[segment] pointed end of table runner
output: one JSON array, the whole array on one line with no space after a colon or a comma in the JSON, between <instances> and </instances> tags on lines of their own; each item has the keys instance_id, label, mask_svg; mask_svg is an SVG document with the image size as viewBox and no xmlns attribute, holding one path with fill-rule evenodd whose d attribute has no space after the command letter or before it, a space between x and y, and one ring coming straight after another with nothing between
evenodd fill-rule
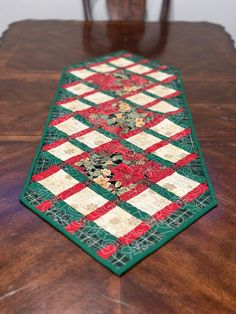
<instances>
[{"instance_id":1,"label":"pointed end of table runner","mask_svg":"<svg viewBox=\"0 0 236 314\"><path fill-rule=\"evenodd\" d=\"M182 79L179 70L128 52L123 50L65 67L45 127L43 135L20 198L21 202L75 243L99 262L117 275L123 274L142 259L162 246L208 211L218 204L208 175L198 141L194 130L191 115L184 94Z\"/></svg>"}]
</instances>

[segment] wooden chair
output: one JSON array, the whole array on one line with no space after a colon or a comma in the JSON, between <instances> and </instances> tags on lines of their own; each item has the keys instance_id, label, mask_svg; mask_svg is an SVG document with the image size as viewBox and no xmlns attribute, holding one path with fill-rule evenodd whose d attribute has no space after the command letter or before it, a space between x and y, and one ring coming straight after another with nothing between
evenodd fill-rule
<instances>
[{"instance_id":1,"label":"wooden chair","mask_svg":"<svg viewBox=\"0 0 236 314\"><path fill-rule=\"evenodd\" d=\"M141 21L145 19L146 15L146 0L107 0L106 2L109 16L110 20L114 20L135 21ZM171 0L163 0L160 15L160 21L167 21L170 5ZM86 21L92 21L93 19L90 0L83 0L84 14Z\"/></svg>"},{"instance_id":2,"label":"wooden chair","mask_svg":"<svg viewBox=\"0 0 236 314\"><path fill-rule=\"evenodd\" d=\"M146 36L150 36L145 29L145 25L144 23L146 16L146 0L106 0L107 9L109 16L109 21L107 24L104 36L104 40L110 40L110 51L118 50L119 49L134 50L144 55L148 49L149 54L157 51L161 54L165 46L168 35L169 26L168 19L170 8L171 0L163 0L160 15L159 22L157 22L157 31L153 36L152 47L145 48L145 51L139 48L141 40L144 41ZM106 47L103 51L103 46L101 42L99 44L96 37L91 38L91 28L95 25L91 8L91 4L90 0L83 0L84 15L87 22L84 26L83 33L83 42L87 52L94 56L94 51L98 52L98 47L100 47L100 54L107 53L107 45L104 46ZM131 33L133 34L132 38L127 37L127 33ZM116 41L114 41L114 32L116 35ZM116 21L123 21L123 23L116 23ZM117 32L120 39L117 41ZM120 29L117 31L118 24ZM129 28L129 32L127 30L127 26ZM131 28L133 32L130 32Z\"/></svg>"}]
</instances>

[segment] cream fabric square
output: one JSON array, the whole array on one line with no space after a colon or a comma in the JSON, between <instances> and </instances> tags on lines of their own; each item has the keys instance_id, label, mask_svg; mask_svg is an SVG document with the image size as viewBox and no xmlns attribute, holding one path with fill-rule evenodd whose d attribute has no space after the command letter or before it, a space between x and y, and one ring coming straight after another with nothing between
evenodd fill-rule
<instances>
[{"instance_id":1,"label":"cream fabric square","mask_svg":"<svg viewBox=\"0 0 236 314\"><path fill-rule=\"evenodd\" d=\"M59 170L59 171L42 180L41 180L38 182L55 195L57 195L66 190L70 188L79 183L78 181L68 174L63 170Z\"/></svg>"},{"instance_id":2,"label":"cream fabric square","mask_svg":"<svg viewBox=\"0 0 236 314\"><path fill-rule=\"evenodd\" d=\"M55 125L56 128L65 133L69 135L71 135L75 133L79 132L88 128L89 127L83 124L75 118L72 117L64 121L59 124Z\"/></svg>"},{"instance_id":3,"label":"cream fabric square","mask_svg":"<svg viewBox=\"0 0 236 314\"><path fill-rule=\"evenodd\" d=\"M130 137L131 138L126 139L127 141L143 149L145 149L161 141L162 140L152 135L145 132L142 132L135 135Z\"/></svg>"},{"instance_id":4,"label":"cream fabric square","mask_svg":"<svg viewBox=\"0 0 236 314\"><path fill-rule=\"evenodd\" d=\"M160 148L152 153L166 160L173 162L173 163L178 161L190 154L186 151L175 146L171 144L168 144Z\"/></svg>"},{"instance_id":5,"label":"cream fabric square","mask_svg":"<svg viewBox=\"0 0 236 314\"><path fill-rule=\"evenodd\" d=\"M174 75L172 74L168 74L164 72L160 71L155 71L157 72L153 72L147 75L147 76L159 81L162 81Z\"/></svg>"},{"instance_id":6,"label":"cream fabric square","mask_svg":"<svg viewBox=\"0 0 236 314\"><path fill-rule=\"evenodd\" d=\"M150 129L167 137L170 137L178 133L183 131L185 129L180 126L167 119L165 119L156 125L150 128Z\"/></svg>"},{"instance_id":7,"label":"cream fabric square","mask_svg":"<svg viewBox=\"0 0 236 314\"><path fill-rule=\"evenodd\" d=\"M104 73L109 72L115 70L115 68L105 63L101 63L103 64L100 64L89 68L97 72Z\"/></svg>"},{"instance_id":8,"label":"cream fabric square","mask_svg":"<svg viewBox=\"0 0 236 314\"><path fill-rule=\"evenodd\" d=\"M74 94L79 95L86 94L84 93L90 92L94 90L95 89L82 83L78 83L78 84L67 87L66 88L66 89Z\"/></svg>"},{"instance_id":9,"label":"cream fabric square","mask_svg":"<svg viewBox=\"0 0 236 314\"><path fill-rule=\"evenodd\" d=\"M101 227L118 238L123 236L132 230L139 225L142 221L133 216L121 208L117 206L111 210L107 213L100 217L96 220L94 222Z\"/></svg>"},{"instance_id":10,"label":"cream fabric square","mask_svg":"<svg viewBox=\"0 0 236 314\"><path fill-rule=\"evenodd\" d=\"M92 106L90 106L78 100L73 100L75 101L71 101L67 103L60 105L63 107L74 112L77 111L88 109L88 108Z\"/></svg>"},{"instance_id":11,"label":"cream fabric square","mask_svg":"<svg viewBox=\"0 0 236 314\"><path fill-rule=\"evenodd\" d=\"M180 197L184 196L198 186L201 183L192 180L181 175L176 172L169 176L168 176L161 180L157 182L157 184L164 188Z\"/></svg>"},{"instance_id":12,"label":"cream fabric square","mask_svg":"<svg viewBox=\"0 0 236 314\"><path fill-rule=\"evenodd\" d=\"M84 98L96 104L100 104L111 100L114 99L114 98L102 92L98 92L94 93Z\"/></svg>"},{"instance_id":13,"label":"cream fabric square","mask_svg":"<svg viewBox=\"0 0 236 314\"><path fill-rule=\"evenodd\" d=\"M176 92L176 90L162 85L157 85L159 86L155 86L147 90L147 92L149 92L157 96L161 97L165 97L172 94Z\"/></svg>"},{"instance_id":14,"label":"cream fabric square","mask_svg":"<svg viewBox=\"0 0 236 314\"><path fill-rule=\"evenodd\" d=\"M145 105L155 100L155 98L150 96L143 93L138 93L138 94L128 97L127 100L129 100L135 103L136 104L141 105Z\"/></svg>"},{"instance_id":15,"label":"cream fabric square","mask_svg":"<svg viewBox=\"0 0 236 314\"><path fill-rule=\"evenodd\" d=\"M102 134L97 131L93 131L77 138L79 141L85 144L91 148L94 148L106 143L110 141L111 141L111 139Z\"/></svg>"},{"instance_id":16,"label":"cream fabric square","mask_svg":"<svg viewBox=\"0 0 236 314\"><path fill-rule=\"evenodd\" d=\"M86 69L83 69L79 70L74 70L69 72L71 73L77 77L82 78L80 79L85 79L91 76L92 75L96 74L95 73Z\"/></svg>"},{"instance_id":17,"label":"cream fabric square","mask_svg":"<svg viewBox=\"0 0 236 314\"><path fill-rule=\"evenodd\" d=\"M107 201L107 200L86 186L85 188L64 200L65 202L76 210L84 215L86 215L94 211L98 208L102 206L109 201Z\"/></svg>"},{"instance_id":18,"label":"cream fabric square","mask_svg":"<svg viewBox=\"0 0 236 314\"><path fill-rule=\"evenodd\" d=\"M139 64L137 64L127 69L130 71L138 74L142 74L150 71L151 69L152 71L152 68Z\"/></svg>"},{"instance_id":19,"label":"cream fabric square","mask_svg":"<svg viewBox=\"0 0 236 314\"><path fill-rule=\"evenodd\" d=\"M159 211L165 207L172 203L172 202L154 191L150 189L148 189L127 201L129 203L137 208L142 210L150 215L152 215Z\"/></svg>"},{"instance_id":20,"label":"cream fabric square","mask_svg":"<svg viewBox=\"0 0 236 314\"><path fill-rule=\"evenodd\" d=\"M153 106L152 106L148 108L154 111L157 111L162 113L166 113L178 110L178 108L170 104L165 101L160 101L160 102L156 104Z\"/></svg>"},{"instance_id":21,"label":"cream fabric square","mask_svg":"<svg viewBox=\"0 0 236 314\"><path fill-rule=\"evenodd\" d=\"M129 65L134 64L134 62L122 57L117 59L116 59L112 61L110 61L108 62L118 67L122 67L131 66Z\"/></svg>"},{"instance_id":22,"label":"cream fabric square","mask_svg":"<svg viewBox=\"0 0 236 314\"><path fill-rule=\"evenodd\" d=\"M51 154L60 159L64 161L75 156L80 154L84 152L79 148L74 145L73 146L70 142L66 142L56 147L49 150L47 151Z\"/></svg>"}]
</instances>

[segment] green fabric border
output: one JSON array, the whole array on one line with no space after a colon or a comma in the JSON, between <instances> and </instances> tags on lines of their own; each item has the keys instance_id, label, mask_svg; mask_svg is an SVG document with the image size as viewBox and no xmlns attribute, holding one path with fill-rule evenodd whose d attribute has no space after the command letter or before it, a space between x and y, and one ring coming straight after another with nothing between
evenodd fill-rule
<instances>
[{"instance_id":1,"label":"green fabric border","mask_svg":"<svg viewBox=\"0 0 236 314\"><path fill-rule=\"evenodd\" d=\"M180 88L184 102L184 106L186 109L192 131L193 138L197 147L203 170L205 176L209 187L210 193L212 197L212 203L200 211L200 212L189 219L180 226L173 231L165 238L141 254L139 254L124 266L119 269L115 267L108 261L99 257L95 252L88 247L81 241L77 239L74 235L69 233L61 226L31 205L24 196L27 189L39 154L43 145L44 140L48 126L55 105L66 70L75 64L69 65L63 68L61 76L57 90L46 121L41 139L31 166L29 171L22 191L20 195L20 201L26 206L39 216L46 221L63 234L69 239L75 243L87 253L92 256L92 257L110 270L115 274L119 276L123 274L133 266L139 262L145 257L149 255L156 250L169 241L183 230L185 229L202 216L217 205L217 201L215 195L214 190L207 172L200 146L193 125L192 117L188 106L186 100L184 93L183 83L180 70L176 68L174 68L178 73L178 78L180 81ZM107 56L118 56L125 53L130 53L125 50L120 50L97 58L92 58L87 61L76 64L77 67L85 65L89 62L98 62L101 60L105 61ZM141 58L141 56L135 55L136 57Z\"/></svg>"}]
</instances>

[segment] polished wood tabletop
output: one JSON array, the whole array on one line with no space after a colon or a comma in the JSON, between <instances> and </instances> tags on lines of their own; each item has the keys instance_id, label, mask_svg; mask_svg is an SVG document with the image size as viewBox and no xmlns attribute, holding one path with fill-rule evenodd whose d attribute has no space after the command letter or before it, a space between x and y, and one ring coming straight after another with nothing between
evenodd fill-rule
<instances>
[{"instance_id":1,"label":"polished wood tabletop","mask_svg":"<svg viewBox=\"0 0 236 314\"><path fill-rule=\"evenodd\" d=\"M236 213L235 187L236 87L236 55L232 40L222 27L214 24L178 22L167 23L115 22L34 21L28 20L12 24L4 34L0 44L0 100L1 114L0 143L1 195L0 204L1 226L1 298L0 312L8 314L47 313L84 313L88 314L99 313L148 313L162 314L169 313L235 313L236 306L235 271L235 251L233 247L236 233L235 221ZM181 69L187 98L208 171L216 192L219 205L201 218L164 246L142 261L121 277L117 277L31 211L19 203L19 195L21 191L41 136L45 121L57 87L61 69L66 65L121 49L124 49Z\"/></svg>"}]
</instances>

